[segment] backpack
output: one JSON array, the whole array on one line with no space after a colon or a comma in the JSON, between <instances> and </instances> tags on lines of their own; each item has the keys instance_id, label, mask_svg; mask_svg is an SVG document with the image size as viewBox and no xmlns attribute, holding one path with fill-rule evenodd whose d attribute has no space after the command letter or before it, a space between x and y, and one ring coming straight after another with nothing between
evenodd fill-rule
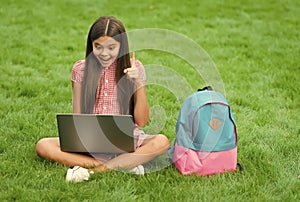
<instances>
[{"instance_id":1,"label":"backpack","mask_svg":"<svg viewBox=\"0 0 300 202\"><path fill-rule=\"evenodd\" d=\"M211 86L208 86L191 95L182 104L176 125L176 138L174 144L168 151L171 160L179 172L185 175L189 174L206 175L212 175L217 173L221 173L229 171L235 171L237 168L237 133L235 121L226 98L221 94L212 90Z\"/></svg>"}]
</instances>

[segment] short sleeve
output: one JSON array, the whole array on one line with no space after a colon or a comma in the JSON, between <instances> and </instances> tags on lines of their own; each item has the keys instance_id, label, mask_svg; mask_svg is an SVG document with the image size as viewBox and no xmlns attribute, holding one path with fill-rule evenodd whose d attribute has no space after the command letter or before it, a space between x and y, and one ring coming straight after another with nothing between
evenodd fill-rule
<instances>
[{"instance_id":1,"label":"short sleeve","mask_svg":"<svg viewBox=\"0 0 300 202\"><path fill-rule=\"evenodd\" d=\"M77 61L73 66L72 71L72 75L71 80L76 83L81 83L83 78L84 71L85 65L85 60L79 60L81 61Z\"/></svg>"}]
</instances>

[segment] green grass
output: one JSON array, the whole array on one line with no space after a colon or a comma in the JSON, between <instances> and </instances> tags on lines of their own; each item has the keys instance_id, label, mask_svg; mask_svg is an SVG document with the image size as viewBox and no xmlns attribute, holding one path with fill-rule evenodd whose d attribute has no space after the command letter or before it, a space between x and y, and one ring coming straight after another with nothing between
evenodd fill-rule
<instances>
[{"instance_id":1,"label":"green grass","mask_svg":"<svg viewBox=\"0 0 300 202\"><path fill-rule=\"evenodd\" d=\"M1 0L0 15L0 156L0 201L176 201L296 201L300 199L300 180L296 178L300 173L300 106L300 58L300 3L296 1L220 1L138 1L89 1L85 2L77 0L61 1L54 0L50 1L7 1ZM88 183L65 183L64 178L67 168L61 165L44 161L35 155L35 144L42 137L57 136L55 113L71 113L71 89L70 76L73 63L84 57L86 35L92 22L100 15L114 15L123 21L128 31L135 29L150 28L168 29L185 35L201 46L209 55L215 64L222 79L227 97L231 105L238 126L239 144L239 160L244 166L244 172L219 175L209 177L189 176L181 176L172 165L141 177L119 172L113 172L94 175ZM149 132L162 132L174 141L176 119L182 102L166 86L148 85L147 90L149 102L153 110L150 124L144 129ZM184 78L194 91L205 84L203 80L188 63L173 54L152 50L137 51L137 57L145 64L156 64L171 68ZM165 120L161 113L166 113Z\"/></svg>"}]
</instances>

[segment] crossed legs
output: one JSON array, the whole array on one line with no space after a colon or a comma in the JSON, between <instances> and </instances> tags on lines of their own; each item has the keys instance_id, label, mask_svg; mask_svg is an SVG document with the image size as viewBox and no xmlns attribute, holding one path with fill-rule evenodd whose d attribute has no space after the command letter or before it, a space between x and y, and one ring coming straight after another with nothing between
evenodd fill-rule
<instances>
[{"instance_id":1,"label":"crossed legs","mask_svg":"<svg viewBox=\"0 0 300 202\"><path fill-rule=\"evenodd\" d=\"M165 153L168 149L170 145L169 140L163 135L160 134L151 136L143 141L142 145L138 148L137 148L135 152L122 154L106 162L103 162L94 158L91 156L76 153L72 153L66 152L61 151L59 143L59 139L55 137L53 138L44 138L38 141L36 148L36 152L40 157L50 161L54 161L62 164L68 166L78 166L82 167L87 168L94 171L99 172L106 170L115 169L119 168L130 169L147 162Z\"/></svg>"}]
</instances>

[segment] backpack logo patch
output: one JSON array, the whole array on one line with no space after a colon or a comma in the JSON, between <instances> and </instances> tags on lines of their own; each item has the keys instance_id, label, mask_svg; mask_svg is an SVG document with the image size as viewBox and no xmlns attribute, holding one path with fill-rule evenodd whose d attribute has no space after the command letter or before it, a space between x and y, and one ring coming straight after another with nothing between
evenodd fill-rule
<instances>
[{"instance_id":1,"label":"backpack logo patch","mask_svg":"<svg viewBox=\"0 0 300 202\"><path fill-rule=\"evenodd\" d=\"M214 131L218 129L221 125L221 122L218 120L220 119L214 118L209 122L209 125Z\"/></svg>"}]
</instances>

